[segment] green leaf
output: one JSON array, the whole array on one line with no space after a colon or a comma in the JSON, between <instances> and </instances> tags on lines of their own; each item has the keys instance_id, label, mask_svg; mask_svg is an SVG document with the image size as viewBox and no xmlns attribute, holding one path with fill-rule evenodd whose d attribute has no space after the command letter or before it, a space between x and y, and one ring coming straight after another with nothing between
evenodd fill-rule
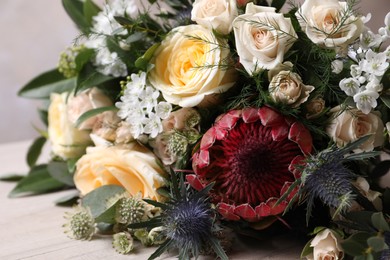
<instances>
[{"instance_id":1,"label":"green leaf","mask_svg":"<svg viewBox=\"0 0 390 260\"><path fill-rule=\"evenodd\" d=\"M47 128L48 124L48 112L47 110L39 109L38 108L38 113L41 120Z\"/></svg>"},{"instance_id":2,"label":"green leaf","mask_svg":"<svg viewBox=\"0 0 390 260\"><path fill-rule=\"evenodd\" d=\"M143 39L147 36L147 34L142 32L135 32L135 33L131 35L126 39L126 43L130 44L131 43L139 41Z\"/></svg>"},{"instance_id":3,"label":"green leaf","mask_svg":"<svg viewBox=\"0 0 390 260\"><path fill-rule=\"evenodd\" d=\"M374 236L376 237L371 237L367 240L367 244L376 252L379 252L388 248L383 237L378 237Z\"/></svg>"},{"instance_id":4,"label":"green leaf","mask_svg":"<svg viewBox=\"0 0 390 260\"><path fill-rule=\"evenodd\" d=\"M29 167L32 168L36 163L41 153L43 147L46 142L47 139L44 137L40 137L36 139L29 148L27 154L26 160Z\"/></svg>"},{"instance_id":5,"label":"green leaf","mask_svg":"<svg viewBox=\"0 0 390 260\"><path fill-rule=\"evenodd\" d=\"M104 75L96 71L93 66L89 63L87 63L80 72L77 79L77 84L76 93L82 90L83 90L96 86L100 84L108 81L114 79L113 77Z\"/></svg>"},{"instance_id":6,"label":"green leaf","mask_svg":"<svg viewBox=\"0 0 390 260\"><path fill-rule=\"evenodd\" d=\"M48 171L53 178L69 186L74 186L73 176L68 170L68 166L66 162L61 162L53 161L49 163L47 167Z\"/></svg>"},{"instance_id":7,"label":"green leaf","mask_svg":"<svg viewBox=\"0 0 390 260\"><path fill-rule=\"evenodd\" d=\"M59 206L72 206L76 204L79 198L79 193L80 192L76 191L68 195L62 197L56 200L55 199L55 204Z\"/></svg>"},{"instance_id":8,"label":"green leaf","mask_svg":"<svg viewBox=\"0 0 390 260\"><path fill-rule=\"evenodd\" d=\"M310 246L311 244L312 239L308 241L305 245L301 253L301 259L303 259L310 254L314 253L313 252L313 247Z\"/></svg>"},{"instance_id":9,"label":"green leaf","mask_svg":"<svg viewBox=\"0 0 390 260\"><path fill-rule=\"evenodd\" d=\"M62 189L64 186L64 184L52 178L47 169L47 165L39 165L32 168L28 175L19 182L14 189L10 192L9 197L13 198L16 197L20 197L25 195L38 194L50 192L56 190Z\"/></svg>"},{"instance_id":10,"label":"green leaf","mask_svg":"<svg viewBox=\"0 0 390 260\"><path fill-rule=\"evenodd\" d=\"M79 52L75 59L76 66L76 70L79 72L81 71L84 66L85 65L90 61L95 53L93 49L83 49L83 50Z\"/></svg>"},{"instance_id":11,"label":"green leaf","mask_svg":"<svg viewBox=\"0 0 390 260\"><path fill-rule=\"evenodd\" d=\"M385 95L381 95L380 98L387 107L390 108L390 96Z\"/></svg>"},{"instance_id":12,"label":"green leaf","mask_svg":"<svg viewBox=\"0 0 390 260\"><path fill-rule=\"evenodd\" d=\"M21 174L13 173L9 173L11 174L8 174L0 176L0 181L9 182L15 182L19 181L25 177L25 175Z\"/></svg>"},{"instance_id":13,"label":"green leaf","mask_svg":"<svg viewBox=\"0 0 390 260\"><path fill-rule=\"evenodd\" d=\"M168 249L171 245L173 243L172 240L168 239L164 242L164 243L160 245L158 249L148 258L148 260L152 260L158 257Z\"/></svg>"},{"instance_id":14,"label":"green leaf","mask_svg":"<svg viewBox=\"0 0 390 260\"><path fill-rule=\"evenodd\" d=\"M389 225L388 224L384 217L382 212L377 212L373 214L372 213L371 219L373 226L379 230L377 231L390 231Z\"/></svg>"},{"instance_id":15,"label":"green leaf","mask_svg":"<svg viewBox=\"0 0 390 260\"><path fill-rule=\"evenodd\" d=\"M92 191L83 197L82 202L82 206L90 208L92 216L95 218L99 216L104 212L108 209L107 208L111 206L112 205L107 205L108 200L113 197L117 195L125 192L125 189L123 187L115 185L106 185L98 188Z\"/></svg>"},{"instance_id":16,"label":"green leaf","mask_svg":"<svg viewBox=\"0 0 390 260\"><path fill-rule=\"evenodd\" d=\"M79 0L62 0L62 3L64 8L70 17L78 27L79 29L85 33L89 32L89 24L83 12L83 2Z\"/></svg>"},{"instance_id":17,"label":"green leaf","mask_svg":"<svg viewBox=\"0 0 390 260\"><path fill-rule=\"evenodd\" d=\"M155 44L148 49L143 56L139 57L135 62L135 66L140 69L144 71L146 71L150 60L151 60L154 54L154 53L160 45L158 42L157 44Z\"/></svg>"},{"instance_id":18,"label":"green leaf","mask_svg":"<svg viewBox=\"0 0 390 260\"><path fill-rule=\"evenodd\" d=\"M161 207L159 208L166 209L167 207L167 205L163 204L163 203L148 199L143 199L146 203L150 204L156 207Z\"/></svg>"},{"instance_id":19,"label":"green leaf","mask_svg":"<svg viewBox=\"0 0 390 260\"><path fill-rule=\"evenodd\" d=\"M75 172L76 168L76 164L78 160L78 158L71 158L73 159L68 159L67 162L68 169L69 173L73 174Z\"/></svg>"},{"instance_id":20,"label":"green leaf","mask_svg":"<svg viewBox=\"0 0 390 260\"><path fill-rule=\"evenodd\" d=\"M96 217L95 221L98 223L101 222L112 224L115 224L116 222L115 218L116 210L117 203L116 203L110 207L103 212L103 213Z\"/></svg>"},{"instance_id":21,"label":"green leaf","mask_svg":"<svg viewBox=\"0 0 390 260\"><path fill-rule=\"evenodd\" d=\"M94 109L92 109L82 114L77 120L75 124L76 128L80 126L80 124L84 122L86 120L92 117L102 113L106 111L113 111L118 109L114 106L109 106L107 107L101 107Z\"/></svg>"},{"instance_id":22,"label":"green leaf","mask_svg":"<svg viewBox=\"0 0 390 260\"><path fill-rule=\"evenodd\" d=\"M70 78L68 79L55 69L44 73L38 76L25 85L18 93L18 95L27 98L45 99L49 98L51 93L60 93L70 91L76 87L76 78Z\"/></svg>"},{"instance_id":23,"label":"green leaf","mask_svg":"<svg viewBox=\"0 0 390 260\"><path fill-rule=\"evenodd\" d=\"M346 254L353 256L359 256L364 255L366 250L368 246L367 244L367 240L370 236L370 234L363 232L359 232L352 235L347 239L341 242L341 245L344 250Z\"/></svg>"},{"instance_id":24,"label":"green leaf","mask_svg":"<svg viewBox=\"0 0 390 260\"><path fill-rule=\"evenodd\" d=\"M151 219L150 220L138 223L135 223L127 225L128 228L134 229L147 228L151 229L155 227L158 227L163 225L162 222L161 217L155 217Z\"/></svg>"},{"instance_id":25,"label":"green leaf","mask_svg":"<svg viewBox=\"0 0 390 260\"><path fill-rule=\"evenodd\" d=\"M88 24L89 28L93 26L93 17L97 15L101 10L93 1L89 0L85 0L83 7L84 18Z\"/></svg>"},{"instance_id":26,"label":"green leaf","mask_svg":"<svg viewBox=\"0 0 390 260\"><path fill-rule=\"evenodd\" d=\"M220 244L219 240L213 237L210 239L211 245L212 247L217 256L222 260L227 260L229 259L225 252Z\"/></svg>"}]
</instances>

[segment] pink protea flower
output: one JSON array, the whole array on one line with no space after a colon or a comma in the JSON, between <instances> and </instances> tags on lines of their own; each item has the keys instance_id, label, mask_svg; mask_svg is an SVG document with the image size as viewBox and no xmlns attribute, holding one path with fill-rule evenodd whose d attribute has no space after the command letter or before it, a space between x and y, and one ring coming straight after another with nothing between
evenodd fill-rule
<instances>
[{"instance_id":1,"label":"pink protea flower","mask_svg":"<svg viewBox=\"0 0 390 260\"><path fill-rule=\"evenodd\" d=\"M242 110L233 110L219 117L216 123L204 135L201 141L199 151L193 155L193 169L195 174L187 176L187 180L195 189L200 189L211 182L216 182L210 195L223 217L229 220L238 220L243 219L250 222L257 222L268 216L277 216L283 212L294 195L293 191L281 204L275 205L277 201L301 174L294 166L300 164L307 154L311 153L312 147L312 138L310 132L299 122L287 117L268 107L250 108Z\"/></svg>"}]
</instances>

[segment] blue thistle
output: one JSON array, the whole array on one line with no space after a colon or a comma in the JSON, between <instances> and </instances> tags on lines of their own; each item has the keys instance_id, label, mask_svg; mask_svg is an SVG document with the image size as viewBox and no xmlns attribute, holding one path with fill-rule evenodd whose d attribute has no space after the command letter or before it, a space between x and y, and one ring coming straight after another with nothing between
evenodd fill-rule
<instances>
[{"instance_id":1,"label":"blue thistle","mask_svg":"<svg viewBox=\"0 0 390 260\"><path fill-rule=\"evenodd\" d=\"M217 238L215 238L212 231L215 229L214 222L215 213L207 196L213 185L214 184L210 184L200 191L195 191L188 187L184 183L183 178L180 178L180 182L177 181L175 173L172 173L172 177L171 200L165 203L162 203L150 200L144 200L147 202L162 209L161 215L146 222L127 225L130 228L145 228L162 227L161 235L167 239L148 259L154 259L161 255L164 251L174 248L179 250L179 259L189 259L193 257L197 258L202 251L211 246L217 255L222 259L228 259Z\"/></svg>"},{"instance_id":2,"label":"blue thistle","mask_svg":"<svg viewBox=\"0 0 390 260\"><path fill-rule=\"evenodd\" d=\"M307 165L302 174L302 181L304 185L303 187L309 196L307 201L312 202L316 196L325 204L331 207L342 209L349 205L348 203L351 199L352 187L351 181L354 175L349 169L345 167L343 163L344 159L344 155L340 150L336 150L331 148L320 153L308 159Z\"/></svg>"}]
</instances>

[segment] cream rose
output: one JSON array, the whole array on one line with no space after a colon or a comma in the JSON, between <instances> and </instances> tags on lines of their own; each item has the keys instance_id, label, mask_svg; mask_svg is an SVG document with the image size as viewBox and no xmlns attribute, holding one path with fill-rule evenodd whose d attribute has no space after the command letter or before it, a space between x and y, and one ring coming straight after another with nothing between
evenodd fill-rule
<instances>
[{"instance_id":1,"label":"cream rose","mask_svg":"<svg viewBox=\"0 0 390 260\"><path fill-rule=\"evenodd\" d=\"M321 260L330 259L337 260L342 259L344 254L340 245L341 238L334 232L329 229L325 229L317 234L311 242L309 246L313 247L313 255L307 256L307 259L312 260L312 259L317 260Z\"/></svg>"},{"instance_id":2,"label":"cream rose","mask_svg":"<svg viewBox=\"0 0 390 260\"><path fill-rule=\"evenodd\" d=\"M301 79L299 75L290 71L283 71L285 70L279 72L276 76L273 77L270 83L269 88L270 96L275 102L282 103L289 105L294 108L298 107L308 99L309 95L315 88L312 86L303 84Z\"/></svg>"},{"instance_id":3,"label":"cream rose","mask_svg":"<svg viewBox=\"0 0 390 260\"><path fill-rule=\"evenodd\" d=\"M362 113L360 110L354 108L350 108L343 110L340 105L331 109L330 111L333 117L332 121L327 128L327 134L331 137L338 147L342 147L351 142L355 141L364 136L369 135L373 135L366 142L361 145L357 151L372 151L376 147L382 145L384 141L383 130L384 132L384 126L379 113L374 111L367 114Z\"/></svg>"},{"instance_id":4,"label":"cream rose","mask_svg":"<svg viewBox=\"0 0 390 260\"><path fill-rule=\"evenodd\" d=\"M191 19L198 24L203 26L209 29L213 29L222 34L229 34L232 29L232 22L238 15L236 0L195 0L191 14Z\"/></svg>"},{"instance_id":5,"label":"cream rose","mask_svg":"<svg viewBox=\"0 0 390 260\"><path fill-rule=\"evenodd\" d=\"M48 111L48 135L52 146L52 150L54 154L63 158L63 159L76 158L84 154L86 148L91 142L89 135L89 131L79 130L74 127L73 123L69 120L68 115L67 108L67 100L69 96L69 93L64 93L60 94L54 93L51 96L51 102Z\"/></svg>"},{"instance_id":6,"label":"cream rose","mask_svg":"<svg viewBox=\"0 0 390 260\"><path fill-rule=\"evenodd\" d=\"M359 18L355 17L348 9L348 2L340 2L337 0L329 0L325 1L321 0L306 0L297 11L296 15L302 29L311 41L318 45L330 48L340 47L342 48L351 43L357 38L359 37L363 30L364 26L363 21Z\"/></svg>"},{"instance_id":7,"label":"cream rose","mask_svg":"<svg viewBox=\"0 0 390 260\"><path fill-rule=\"evenodd\" d=\"M75 124L79 117L84 113L90 110L102 107L112 106L113 103L110 98L103 94L104 93L96 87L89 89L80 93L75 96L71 95L68 101L68 117L71 122ZM77 127L82 130L92 129L97 120L98 120L98 116L94 116L86 120Z\"/></svg>"},{"instance_id":8,"label":"cream rose","mask_svg":"<svg viewBox=\"0 0 390 260\"><path fill-rule=\"evenodd\" d=\"M221 66L226 64L229 54L229 48L224 48L220 45L226 45L226 42L217 40L211 31L199 25L189 25L175 28L162 42L151 62L155 65L149 74L149 80L154 87L162 92L163 96L168 102L184 107L193 107L197 105L208 95L224 92L235 84L235 75L234 71L229 71Z\"/></svg>"},{"instance_id":9,"label":"cream rose","mask_svg":"<svg viewBox=\"0 0 390 260\"><path fill-rule=\"evenodd\" d=\"M133 142L127 146L93 147L89 147L86 154L79 159L76 165L76 171L74 177L75 185L82 195L84 195L101 186L112 184L123 186L132 196L140 192L143 198L148 198L159 201L163 199L157 192L157 189L165 185L166 183L164 171L159 166L156 161L157 160L151 151L137 143Z\"/></svg>"},{"instance_id":10,"label":"cream rose","mask_svg":"<svg viewBox=\"0 0 390 260\"><path fill-rule=\"evenodd\" d=\"M244 67L248 73L252 74L264 69L272 69L284 61L284 54L288 51L297 37L290 19L283 16L283 14L275 13L275 8L255 6L253 3L247 3L245 14L239 16L233 21L233 25L237 51L240 59L240 62Z\"/></svg>"}]
</instances>

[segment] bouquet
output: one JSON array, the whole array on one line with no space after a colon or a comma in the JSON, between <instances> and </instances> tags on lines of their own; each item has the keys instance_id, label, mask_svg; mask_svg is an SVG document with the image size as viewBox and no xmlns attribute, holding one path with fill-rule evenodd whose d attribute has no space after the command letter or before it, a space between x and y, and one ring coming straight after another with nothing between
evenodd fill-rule
<instances>
[{"instance_id":1,"label":"bouquet","mask_svg":"<svg viewBox=\"0 0 390 260\"><path fill-rule=\"evenodd\" d=\"M111 0L99 5L90 0L62 0L64 8L82 32L61 55L57 68L39 75L19 91L21 97L43 99L39 113L47 128L39 130L40 135L31 146L26 157L31 171L19 181L10 196L42 193L76 187L76 194L56 202L75 206L66 215L65 232L73 239L88 240L98 234L112 235L113 246L120 254L131 254L134 247L157 246L150 259L158 258L165 250L172 250L183 260L208 253L227 260L236 233L260 237L268 230L293 230L308 239L301 256L310 259L390 259L390 186L383 178L390 169L390 162L385 155L389 153L390 109L390 47L385 43L390 37L390 12L384 19L384 26L376 33L364 25L371 17L357 13L355 0L306 0L300 5L293 3L282 13L285 0L171 0L159 1ZM37 165L37 160L46 140L51 144L51 160L46 164Z\"/></svg>"}]
</instances>

